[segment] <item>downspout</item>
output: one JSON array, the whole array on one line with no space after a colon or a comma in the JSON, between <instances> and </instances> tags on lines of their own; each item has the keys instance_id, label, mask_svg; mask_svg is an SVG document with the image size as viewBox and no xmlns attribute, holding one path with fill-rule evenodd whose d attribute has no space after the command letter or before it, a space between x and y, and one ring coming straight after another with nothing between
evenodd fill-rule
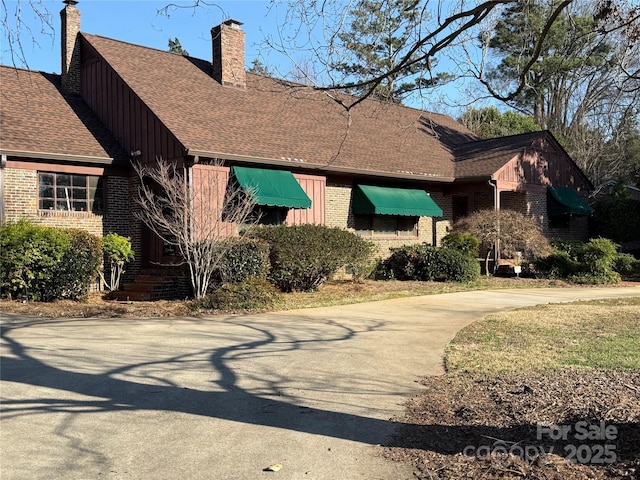
<instances>
[{"instance_id":1,"label":"downspout","mask_svg":"<svg viewBox=\"0 0 640 480\"><path fill-rule=\"evenodd\" d=\"M499 212L500 208L500 195L496 179L489 179L488 184L493 187L494 191L494 211ZM500 257L500 242L499 238L495 241L494 252L494 275L498 268ZM498 238L500 235L500 219L497 214L497 224ZM488 261L485 267L487 276L488 274Z\"/></svg>"},{"instance_id":2,"label":"downspout","mask_svg":"<svg viewBox=\"0 0 640 480\"><path fill-rule=\"evenodd\" d=\"M3 154L0 157L0 224L4 223L5 218L4 197L4 170L6 166L7 160L7 155Z\"/></svg>"}]
</instances>

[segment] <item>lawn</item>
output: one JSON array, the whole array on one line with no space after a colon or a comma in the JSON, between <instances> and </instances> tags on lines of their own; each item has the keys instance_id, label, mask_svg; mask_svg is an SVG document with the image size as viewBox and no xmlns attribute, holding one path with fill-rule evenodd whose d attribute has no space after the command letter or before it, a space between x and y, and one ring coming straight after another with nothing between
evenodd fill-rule
<instances>
[{"instance_id":1,"label":"lawn","mask_svg":"<svg viewBox=\"0 0 640 480\"><path fill-rule=\"evenodd\" d=\"M449 346L446 353L446 369L451 372L467 372L493 375L500 373L524 373L539 370L556 370L571 366L619 369L640 369L640 298L628 298L579 302L568 304L554 304L516 310L489 316L467 327L459 332Z\"/></svg>"},{"instance_id":2,"label":"lawn","mask_svg":"<svg viewBox=\"0 0 640 480\"><path fill-rule=\"evenodd\" d=\"M388 447L385 452L390 459L413 464L417 478L441 479L456 478L563 480L568 478L581 480L628 479L640 478L640 297L543 305L490 315L461 330L447 347L445 361L447 374L423 378L424 392L408 402L405 414L395 419L400 425L395 447ZM580 425L594 431L605 427L616 431L609 439L594 435L587 440L577 434ZM558 439L548 433L557 427L569 432L566 437ZM609 452L606 459L597 457L600 450Z\"/></svg>"}]
</instances>

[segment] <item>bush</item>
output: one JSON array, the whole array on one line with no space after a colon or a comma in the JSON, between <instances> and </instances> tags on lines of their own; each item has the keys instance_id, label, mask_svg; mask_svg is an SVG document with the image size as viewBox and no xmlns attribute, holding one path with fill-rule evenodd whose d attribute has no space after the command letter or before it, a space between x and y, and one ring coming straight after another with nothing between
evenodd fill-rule
<instances>
[{"instance_id":1,"label":"bush","mask_svg":"<svg viewBox=\"0 0 640 480\"><path fill-rule=\"evenodd\" d=\"M280 294L276 288L266 280L257 278L249 278L244 281L239 283L229 283L225 284L210 294L200 299L193 302L193 308L198 309L233 310L262 309L272 308L280 301Z\"/></svg>"},{"instance_id":2,"label":"bush","mask_svg":"<svg viewBox=\"0 0 640 480\"><path fill-rule=\"evenodd\" d=\"M571 258L570 254L565 251L557 251L546 257L537 259L534 261L535 271L542 276L554 279L563 279L567 278L571 275L577 274L581 269L581 265L579 261Z\"/></svg>"},{"instance_id":3,"label":"bush","mask_svg":"<svg viewBox=\"0 0 640 480\"><path fill-rule=\"evenodd\" d=\"M103 260L103 250L100 238L85 231L77 229L70 229L65 231L70 237L71 241L69 247L57 267L58 272L50 289L50 299L56 298L79 299L85 297L92 282L96 280Z\"/></svg>"},{"instance_id":4,"label":"bush","mask_svg":"<svg viewBox=\"0 0 640 480\"><path fill-rule=\"evenodd\" d=\"M358 277L370 273L372 267L373 245L355 234L342 229L315 225L288 226L281 225L251 230L249 236L267 241L270 248L269 256L271 267L268 279L283 292L314 290L343 267Z\"/></svg>"},{"instance_id":5,"label":"bush","mask_svg":"<svg viewBox=\"0 0 640 480\"><path fill-rule=\"evenodd\" d=\"M14 297L26 296L35 300L48 301L59 298L77 299L85 296L91 282L97 277L98 267L103 260L100 238L80 230L65 230L35 225L25 220L13 223L6 223L0 227L0 287Z\"/></svg>"},{"instance_id":6,"label":"bush","mask_svg":"<svg viewBox=\"0 0 640 480\"><path fill-rule=\"evenodd\" d=\"M445 248L439 248L426 245L412 245L395 249L390 256L384 263L388 277L400 280L410 280L429 281L440 280L466 282L477 279L480 274L480 266L477 260L459 251Z\"/></svg>"},{"instance_id":7,"label":"bush","mask_svg":"<svg viewBox=\"0 0 640 480\"><path fill-rule=\"evenodd\" d=\"M470 257L475 258L479 257L480 245L480 240L472 234L467 232L449 232L442 240L443 247L450 249L457 250Z\"/></svg>"},{"instance_id":8,"label":"bush","mask_svg":"<svg viewBox=\"0 0 640 480\"><path fill-rule=\"evenodd\" d=\"M229 240L230 244L221 245L227 250L224 256L216 274L216 280L218 284L229 283L241 283L250 278L266 279L270 268L269 255L269 244L263 240L244 238L242 239L233 239Z\"/></svg>"},{"instance_id":9,"label":"bush","mask_svg":"<svg viewBox=\"0 0 640 480\"><path fill-rule=\"evenodd\" d=\"M602 277L604 283L614 283L620 280L619 275L611 275L614 274L613 267L617 252L617 245L609 239L603 238L596 238L589 241L585 246L583 252L583 262L585 267L586 273L595 277ZM612 280L617 276L617 280Z\"/></svg>"},{"instance_id":10,"label":"bush","mask_svg":"<svg viewBox=\"0 0 640 480\"><path fill-rule=\"evenodd\" d=\"M572 282L590 284L616 283L621 280L619 273L615 271L616 259L620 256L617 252L617 245L610 240L603 238L595 238L584 244L573 242L565 242L558 244L563 250L558 251L545 258L536 260L535 265L538 274L552 278L566 278Z\"/></svg>"},{"instance_id":11,"label":"bush","mask_svg":"<svg viewBox=\"0 0 640 480\"><path fill-rule=\"evenodd\" d=\"M550 242L552 247L558 251L566 253L570 259L575 260L581 259L584 251L585 243L581 241L577 240L554 240Z\"/></svg>"},{"instance_id":12,"label":"bush","mask_svg":"<svg viewBox=\"0 0 640 480\"><path fill-rule=\"evenodd\" d=\"M48 227L37 226L25 220L21 220L15 223L6 223L0 227L0 280L3 291L7 291L12 297L27 296L36 300L50 300L51 296L51 287L54 283L58 265L68 249L71 242L69 235L59 230Z\"/></svg>"},{"instance_id":13,"label":"bush","mask_svg":"<svg viewBox=\"0 0 640 480\"><path fill-rule=\"evenodd\" d=\"M633 255L625 253L618 253L615 258L613 264L613 270L618 273L623 277L634 277L640 275L640 260L637 260Z\"/></svg>"},{"instance_id":14,"label":"bush","mask_svg":"<svg viewBox=\"0 0 640 480\"><path fill-rule=\"evenodd\" d=\"M124 265L133 260L135 255L131 245L131 241L130 237L124 237L114 233L109 233L103 237L102 241L104 253L107 258L110 265L110 282L108 285L101 271L101 276L103 281L110 291L118 290L121 276L124 272Z\"/></svg>"}]
</instances>

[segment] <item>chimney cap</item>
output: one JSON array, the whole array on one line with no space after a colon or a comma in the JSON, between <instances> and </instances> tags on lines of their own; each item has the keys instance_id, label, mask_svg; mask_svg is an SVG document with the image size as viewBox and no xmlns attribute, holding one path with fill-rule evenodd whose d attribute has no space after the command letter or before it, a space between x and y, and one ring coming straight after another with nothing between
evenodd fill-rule
<instances>
[{"instance_id":1,"label":"chimney cap","mask_svg":"<svg viewBox=\"0 0 640 480\"><path fill-rule=\"evenodd\" d=\"M233 19L229 19L223 22L221 22L225 25L227 25L234 28L241 28L239 27L244 23ZM76 0L71 0L74 1Z\"/></svg>"}]
</instances>

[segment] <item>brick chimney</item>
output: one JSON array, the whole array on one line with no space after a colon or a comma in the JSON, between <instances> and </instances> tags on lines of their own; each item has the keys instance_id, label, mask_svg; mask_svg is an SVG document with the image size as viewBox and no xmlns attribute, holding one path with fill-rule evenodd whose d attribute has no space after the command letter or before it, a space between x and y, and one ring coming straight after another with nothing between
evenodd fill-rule
<instances>
[{"instance_id":1,"label":"brick chimney","mask_svg":"<svg viewBox=\"0 0 640 480\"><path fill-rule=\"evenodd\" d=\"M230 86L243 89L246 88L245 52L245 33L240 27L243 23L230 19L211 29L212 39L213 61L213 77L224 86Z\"/></svg>"},{"instance_id":2,"label":"brick chimney","mask_svg":"<svg viewBox=\"0 0 640 480\"><path fill-rule=\"evenodd\" d=\"M80 49L78 43L77 37L80 30L80 11L74 6L79 2L76 0L63 0L65 7L60 11L61 23L61 52L62 62L61 66L62 86L64 92L68 94L80 95Z\"/></svg>"}]
</instances>

